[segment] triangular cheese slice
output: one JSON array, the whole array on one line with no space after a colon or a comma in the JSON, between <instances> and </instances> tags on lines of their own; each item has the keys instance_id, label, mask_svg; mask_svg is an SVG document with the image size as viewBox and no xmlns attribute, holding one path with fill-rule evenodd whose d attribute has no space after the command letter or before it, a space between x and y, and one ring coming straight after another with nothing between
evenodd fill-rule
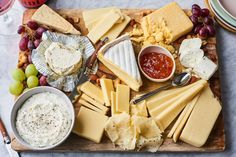
<instances>
[{"instance_id":1,"label":"triangular cheese slice","mask_svg":"<svg viewBox=\"0 0 236 157\"><path fill-rule=\"evenodd\" d=\"M108 68L132 89L136 91L138 91L142 83L141 77L139 71L136 60L134 52L131 41L128 34L127 36L127 34L120 37L113 41L108 43L101 48L98 54L98 59Z\"/></svg>"}]
</instances>

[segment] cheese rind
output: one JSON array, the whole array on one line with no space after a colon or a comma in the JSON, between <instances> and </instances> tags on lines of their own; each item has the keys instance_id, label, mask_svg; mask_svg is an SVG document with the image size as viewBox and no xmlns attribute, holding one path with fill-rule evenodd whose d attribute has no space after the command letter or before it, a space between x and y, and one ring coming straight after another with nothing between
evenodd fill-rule
<instances>
[{"instance_id":1,"label":"cheese rind","mask_svg":"<svg viewBox=\"0 0 236 157\"><path fill-rule=\"evenodd\" d=\"M114 91L113 82L111 79L107 79L104 78L100 79L100 83L103 94L103 97L105 101L105 105L107 106L111 106L111 91Z\"/></svg>"},{"instance_id":2,"label":"cheese rind","mask_svg":"<svg viewBox=\"0 0 236 157\"><path fill-rule=\"evenodd\" d=\"M88 81L86 82L85 83L81 85L80 90L86 94L94 99L101 104L104 104L105 102L103 98L103 94L101 89L95 85Z\"/></svg>"},{"instance_id":3,"label":"cheese rind","mask_svg":"<svg viewBox=\"0 0 236 157\"><path fill-rule=\"evenodd\" d=\"M104 132L104 128L106 123L108 119L108 117L106 116L91 110L85 107L81 106L80 110L76 118L73 130L74 133L78 134L78 135L91 140L97 143L100 143L102 137Z\"/></svg>"},{"instance_id":4,"label":"cheese rind","mask_svg":"<svg viewBox=\"0 0 236 157\"><path fill-rule=\"evenodd\" d=\"M36 21L36 22L41 24L46 25L60 32L65 33L76 34L80 35L81 33L73 27L74 26L67 21L61 16L46 5L44 4L39 8L38 8L36 12L35 12L31 18L32 20Z\"/></svg>"},{"instance_id":5,"label":"cheese rind","mask_svg":"<svg viewBox=\"0 0 236 157\"><path fill-rule=\"evenodd\" d=\"M204 88L204 89L201 94L187 122L179 138L183 141L196 147L200 147L204 145L207 140L210 133L213 127L222 108L219 102L212 92L209 86L209 85Z\"/></svg>"},{"instance_id":6,"label":"cheese rind","mask_svg":"<svg viewBox=\"0 0 236 157\"><path fill-rule=\"evenodd\" d=\"M130 88L128 86L120 84L117 85L116 98L116 111L118 112L122 112L120 113L124 112L128 114L129 114L129 110L130 104L129 105L130 95Z\"/></svg>"}]
</instances>

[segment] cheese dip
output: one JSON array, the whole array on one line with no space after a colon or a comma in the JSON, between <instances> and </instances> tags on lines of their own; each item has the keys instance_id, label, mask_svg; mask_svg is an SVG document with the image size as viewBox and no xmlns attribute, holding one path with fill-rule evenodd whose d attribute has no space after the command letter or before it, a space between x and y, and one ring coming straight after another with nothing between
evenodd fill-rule
<instances>
[{"instance_id":1,"label":"cheese dip","mask_svg":"<svg viewBox=\"0 0 236 157\"><path fill-rule=\"evenodd\" d=\"M48 92L39 93L34 95L25 101L21 108L18 110L16 118L16 128L19 134L23 139L27 143L35 147L47 147L55 144L62 140L66 135L70 129L72 121L69 111L68 106L67 108L66 103L62 98L55 94Z\"/></svg>"}]
</instances>

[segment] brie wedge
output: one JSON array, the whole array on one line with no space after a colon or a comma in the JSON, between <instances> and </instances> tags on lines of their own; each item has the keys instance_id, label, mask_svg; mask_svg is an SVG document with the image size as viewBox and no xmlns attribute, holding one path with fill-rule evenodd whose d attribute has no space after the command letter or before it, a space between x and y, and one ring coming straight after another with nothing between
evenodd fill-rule
<instances>
[{"instance_id":1,"label":"brie wedge","mask_svg":"<svg viewBox=\"0 0 236 157\"><path fill-rule=\"evenodd\" d=\"M127 36L127 34L120 37L113 41L108 43L102 47L98 53L98 59L108 68L132 89L136 91L138 91L142 83L141 77L139 71L136 60L134 52L131 41L128 34Z\"/></svg>"},{"instance_id":2,"label":"brie wedge","mask_svg":"<svg viewBox=\"0 0 236 157\"><path fill-rule=\"evenodd\" d=\"M46 61L52 70L59 75L63 76L71 74L75 72L81 68L82 64L82 55L81 51L71 48L73 47L68 47L62 44L57 42L53 42L46 50L44 54Z\"/></svg>"}]
</instances>

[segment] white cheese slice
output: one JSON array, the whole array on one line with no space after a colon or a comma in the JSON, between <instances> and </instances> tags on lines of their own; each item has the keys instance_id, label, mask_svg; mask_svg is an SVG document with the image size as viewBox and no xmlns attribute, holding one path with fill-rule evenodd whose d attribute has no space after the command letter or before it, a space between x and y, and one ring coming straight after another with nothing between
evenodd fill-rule
<instances>
[{"instance_id":1,"label":"white cheese slice","mask_svg":"<svg viewBox=\"0 0 236 157\"><path fill-rule=\"evenodd\" d=\"M180 61L182 65L186 67L191 68L195 67L202 59L203 55L204 57L204 52L203 50L198 48L194 48L194 49L185 50L185 52L180 55Z\"/></svg>"},{"instance_id":2,"label":"white cheese slice","mask_svg":"<svg viewBox=\"0 0 236 157\"><path fill-rule=\"evenodd\" d=\"M98 54L98 59L108 68L117 76L123 81L132 89L136 91L138 91L140 86L142 85L142 81L141 78L137 64L134 52L131 41L129 37L130 36L126 34L107 44L103 46L100 50Z\"/></svg>"},{"instance_id":3,"label":"white cheese slice","mask_svg":"<svg viewBox=\"0 0 236 157\"><path fill-rule=\"evenodd\" d=\"M202 40L199 38L193 38L191 39L187 39L183 40L181 44L179 49L179 53L182 55L184 55L185 52L192 49L200 49L200 48L202 44Z\"/></svg>"},{"instance_id":4,"label":"white cheese slice","mask_svg":"<svg viewBox=\"0 0 236 157\"><path fill-rule=\"evenodd\" d=\"M204 56L200 62L195 66L193 70L197 75L203 79L208 80L211 78L211 77L216 71L218 67L217 65L205 56Z\"/></svg>"}]
</instances>

